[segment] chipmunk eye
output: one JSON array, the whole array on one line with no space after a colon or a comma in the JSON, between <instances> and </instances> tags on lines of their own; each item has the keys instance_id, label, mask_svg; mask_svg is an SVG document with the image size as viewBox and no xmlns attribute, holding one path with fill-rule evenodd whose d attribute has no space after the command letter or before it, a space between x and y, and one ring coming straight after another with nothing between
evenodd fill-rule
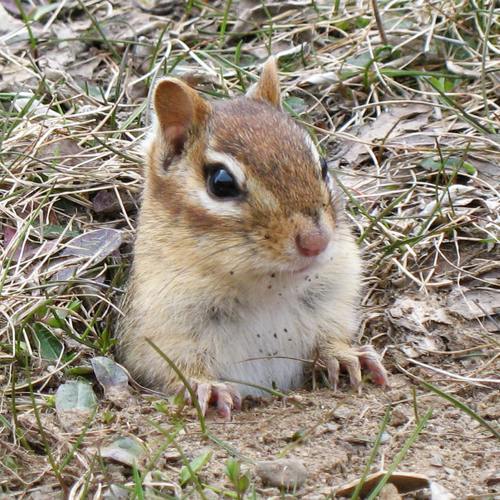
<instances>
[{"instance_id":1,"label":"chipmunk eye","mask_svg":"<svg viewBox=\"0 0 500 500\"><path fill-rule=\"evenodd\" d=\"M321 168L321 172L323 180L327 180L328 174L328 166L327 162L325 158L321 158L320 162Z\"/></svg>"},{"instance_id":2,"label":"chipmunk eye","mask_svg":"<svg viewBox=\"0 0 500 500\"><path fill-rule=\"evenodd\" d=\"M234 198L239 196L241 192L235 179L231 173L222 165L215 165L206 167L207 186L209 193L218 198Z\"/></svg>"}]
</instances>

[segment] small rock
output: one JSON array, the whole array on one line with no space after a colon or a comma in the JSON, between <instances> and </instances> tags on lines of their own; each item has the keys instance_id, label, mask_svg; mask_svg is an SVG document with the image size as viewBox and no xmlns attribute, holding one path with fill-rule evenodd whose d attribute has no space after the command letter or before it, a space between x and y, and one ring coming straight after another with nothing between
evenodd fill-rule
<instances>
[{"instance_id":1,"label":"small rock","mask_svg":"<svg viewBox=\"0 0 500 500\"><path fill-rule=\"evenodd\" d=\"M434 500L456 500L456 496L454 495L450 492L444 487L437 483L433 482L432 481L430 485L431 495L431 499Z\"/></svg>"},{"instance_id":2,"label":"small rock","mask_svg":"<svg viewBox=\"0 0 500 500\"><path fill-rule=\"evenodd\" d=\"M301 487L307 478L307 472L304 466L300 461L293 459L279 459L271 461L266 461L258 462L256 468L256 473L261 479L264 484L281 488L288 490L297 489Z\"/></svg>"},{"instance_id":3,"label":"small rock","mask_svg":"<svg viewBox=\"0 0 500 500\"><path fill-rule=\"evenodd\" d=\"M167 450L163 455L164 458L167 463L176 463L181 461L181 455L178 450L173 449L175 450Z\"/></svg>"},{"instance_id":4,"label":"small rock","mask_svg":"<svg viewBox=\"0 0 500 500\"><path fill-rule=\"evenodd\" d=\"M325 432L336 432L338 431L339 427L337 424L329 422L327 422L324 426Z\"/></svg>"},{"instance_id":5,"label":"small rock","mask_svg":"<svg viewBox=\"0 0 500 500\"><path fill-rule=\"evenodd\" d=\"M398 490L394 485L389 483L384 486L380 493L379 500L400 500L403 498L399 494Z\"/></svg>"},{"instance_id":6,"label":"small rock","mask_svg":"<svg viewBox=\"0 0 500 500\"><path fill-rule=\"evenodd\" d=\"M397 427L398 427L405 424L408 420L408 419L404 412L397 408L392 412L391 420L390 422L392 426Z\"/></svg>"},{"instance_id":7,"label":"small rock","mask_svg":"<svg viewBox=\"0 0 500 500\"><path fill-rule=\"evenodd\" d=\"M430 460L430 464L436 467L443 467L444 464L443 459L441 455L437 453L434 453L431 458Z\"/></svg>"},{"instance_id":8,"label":"small rock","mask_svg":"<svg viewBox=\"0 0 500 500\"><path fill-rule=\"evenodd\" d=\"M390 433L384 431L381 436L380 442L383 444L384 444L390 441L391 437Z\"/></svg>"},{"instance_id":9,"label":"small rock","mask_svg":"<svg viewBox=\"0 0 500 500\"><path fill-rule=\"evenodd\" d=\"M345 406L339 406L334 410L332 415L335 420L344 420L352 418L353 414L353 409L349 407Z\"/></svg>"}]
</instances>

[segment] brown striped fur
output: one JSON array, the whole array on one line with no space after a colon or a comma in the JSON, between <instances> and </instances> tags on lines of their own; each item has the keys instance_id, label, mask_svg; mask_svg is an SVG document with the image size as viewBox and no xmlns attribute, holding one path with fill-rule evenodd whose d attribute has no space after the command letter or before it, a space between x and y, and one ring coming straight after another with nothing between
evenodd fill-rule
<instances>
[{"instance_id":1,"label":"brown striped fur","mask_svg":"<svg viewBox=\"0 0 500 500\"><path fill-rule=\"evenodd\" d=\"M266 65L260 80L245 97L210 103L183 82L171 78L160 82L153 96L157 121L147 147L146 183L137 229L133 267L124 307L124 317L119 326L119 355L130 371L145 383L164 390L172 390L178 383L174 374L146 343L144 338L151 338L190 378L214 380L238 372L258 383L275 381L284 391L300 383L300 366L283 360L244 362L262 352L300 358L311 356L316 349L338 357L350 352L350 340L357 327L356 306L360 280L360 264L357 249L343 215L336 190L322 178L318 155L306 131L281 110L276 64L271 60ZM207 193L204 167L214 155L230 162L236 177L242 177L243 194L239 200L217 201ZM306 260L297 253L296 236L319 229L331 236L330 250L313 262L314 274L307 275L300 270ZM282 339L270 328L286 332L290 339Z\"/></svg>"}]
</instances>

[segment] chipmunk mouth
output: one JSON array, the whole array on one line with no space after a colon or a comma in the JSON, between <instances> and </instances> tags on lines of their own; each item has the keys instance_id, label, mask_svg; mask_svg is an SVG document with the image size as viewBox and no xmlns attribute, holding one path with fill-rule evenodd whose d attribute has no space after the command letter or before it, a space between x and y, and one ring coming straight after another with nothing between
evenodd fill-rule
<instances>
[{"instance_id":1,"label":"chipmunk mouth","mask_svg":"<svg viewBox=\"0 0 500 500\"><path fill-rule=\"evenodd\" d=\"M320 263L318 258L314 257L310 258L308 258L307 261L298 262L296 266L290 266L290 268L289 272L292 274L299 274L303 273L308 272L317 267Z\"/></svg>"},{"instance_id":2,"label":"chipmunk mouth","mask_svg":"<svg viewBox=\"0 0 500 500\"><path fill-rule=\"evenodd\" d=\"M309 263L297 269L293 270L292 271L293 274L299 274L310 270L314 265L314 263Z\"/></svg>"},{"instance_id":3,"label":"chipmunk mouth","mask_svg":"<svg viewBox=\"0 0 500 500\"><path fill-rule=\"evenodd\" d=\"M294 261L289 264L289 272L294 275L298 275L316 270L322 267L327 261L331 259L331 245L329 245L326 251L318 255L308 257L304 256L297 256L298 258L294 259Z\"/></svg>"}]
</instances>

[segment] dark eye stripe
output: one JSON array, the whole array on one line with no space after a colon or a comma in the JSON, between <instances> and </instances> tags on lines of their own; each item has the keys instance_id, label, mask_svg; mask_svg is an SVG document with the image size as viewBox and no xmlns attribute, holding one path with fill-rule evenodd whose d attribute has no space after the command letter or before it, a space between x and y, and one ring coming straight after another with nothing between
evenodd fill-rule
<instances>
[{"instance_id":1,"label":"dark eye stripe","mask_svg":"<svg viewBox=\"0 0 500 500\"><path fill-rule=\"evenodd\" d=\"M327 162L325 158L321 158L320 161L322 178L325 180L326 180L328 173L328 166Z\"/></svg>"}]
</instances>

